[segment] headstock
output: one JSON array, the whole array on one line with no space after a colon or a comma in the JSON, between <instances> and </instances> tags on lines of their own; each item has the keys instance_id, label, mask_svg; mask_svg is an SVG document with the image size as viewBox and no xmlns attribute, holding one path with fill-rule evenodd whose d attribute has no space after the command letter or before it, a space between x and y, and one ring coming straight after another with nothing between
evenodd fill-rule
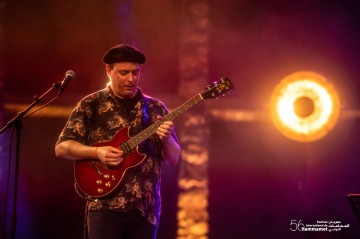
<instances>
[{"instance_id":1,"label":"headstock","mask_svg":"<svg viewBox=\"0 0 360 239\"><path fill-rule=\"evenodd\" d=\"M208 86L207 87L202 93L200 93L203 98L206 99L213 99L218 97L219 96L224 95L232 92L230 91L234 89L234 87L232 83L229 78L225 77L223 78L222 78L218 81Z\"/></svg>"}]
</instances>

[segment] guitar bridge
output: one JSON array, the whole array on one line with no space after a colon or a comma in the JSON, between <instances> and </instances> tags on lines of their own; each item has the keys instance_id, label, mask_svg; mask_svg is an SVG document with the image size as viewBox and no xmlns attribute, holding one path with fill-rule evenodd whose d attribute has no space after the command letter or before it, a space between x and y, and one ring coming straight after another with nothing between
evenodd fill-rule
<instances>
[{"instance_id":1,"label":"guitar bridge","mask_svg":"<svg viewBox=\"0 0 360 239\"><path fill-rule=\"evenodd\" d=\"M92 161L92 163L98 174L98 175L102 176L103 175L96 163L95 161Z\"/></svg>"},{"instance_id":2,"label":"guitar bridge","mask_svg":"<svg viewBox=\"0 0 360 239\"><path fill-rule=\"evenodd\" d=\"M125 157L129 155L130 155L131 151L131 147L130 146L127 142L123 142L120 146L124 153L124 155Z\"/></svg>"}]
</instances>

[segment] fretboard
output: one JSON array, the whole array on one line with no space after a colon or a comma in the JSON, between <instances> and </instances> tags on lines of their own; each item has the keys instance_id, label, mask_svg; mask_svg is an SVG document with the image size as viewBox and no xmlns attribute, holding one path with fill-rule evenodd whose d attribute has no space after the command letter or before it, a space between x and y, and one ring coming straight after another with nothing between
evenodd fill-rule
<instances>
[{"instance_id":1,"label":"fretboard","mask_svg":"<svg viewBox=\"0 0 360 239\"><path fill-rule=\"evenodd\" d=\"M155 133L157 129L163 122L168 121L172 121L184 113L203 100L203 98L200 93L175 109L160 120L157 121L138 134L131 138L126 142L131 149L135 148L137 146L145 140L147 139Z\"/></svg>"}]
</instances>

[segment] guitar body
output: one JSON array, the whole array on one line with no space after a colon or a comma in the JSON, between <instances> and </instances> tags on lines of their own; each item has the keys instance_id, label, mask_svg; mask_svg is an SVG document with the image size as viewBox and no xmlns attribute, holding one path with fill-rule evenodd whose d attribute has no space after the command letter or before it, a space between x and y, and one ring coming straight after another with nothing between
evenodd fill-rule
<instances>
[{"instance_id":1,"label":"guitar body","mask_svg":"<svg viewBox=\"0 0 360 239\"><path fill-rule=\"evenodd\" d=\"M84 194L86 198L99 198L104 197L112 193L121 182L127 170L141 164L147 157L146 155L138 152L138 146L131 151L129 155L125 157L122 163L115 167L107 167L98 160L78 160L75 162L74 169L75 184L78 192ZM107 146L112 146L121 149L120 145L130 139L129 133L130 127L125 127L117 132L111 141L98 143L93 145L94 147Z\"/></svg>"}]
</instances>

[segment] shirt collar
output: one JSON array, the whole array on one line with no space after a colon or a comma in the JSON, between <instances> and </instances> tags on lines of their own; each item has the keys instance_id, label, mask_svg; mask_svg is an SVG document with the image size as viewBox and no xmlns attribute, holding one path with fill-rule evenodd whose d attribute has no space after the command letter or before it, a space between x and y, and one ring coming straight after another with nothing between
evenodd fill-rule
<instances>
[{"instance_id":1,"label":"shirt collar","mask_svg":"<svg viewBox=\"0 0 360 239\"><path fill-rule=\"evenodd\" d=\"M112 99L116 100L118 97L117 98L110 86L110 84L108 84L106 88L104 90L107 95L107 97L111 97ZM140 100L143 101L144 97L144 95L141 89L139 88L137 88L137 94L140 95Z\"/></svg>"}]
</instances>

